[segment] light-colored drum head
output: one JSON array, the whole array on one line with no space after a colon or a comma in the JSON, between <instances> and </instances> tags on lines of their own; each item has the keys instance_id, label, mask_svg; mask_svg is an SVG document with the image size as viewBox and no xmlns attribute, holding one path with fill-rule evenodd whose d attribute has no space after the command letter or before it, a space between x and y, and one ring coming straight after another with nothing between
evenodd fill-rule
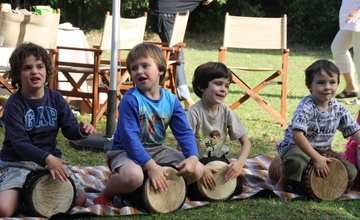
<instances>
[{"instance_id":1,"label":"light-colored drum head","mask_svg":"<svg viewBox=\"0 0 360 220\"><path fill-rule=\"evenodd\" d=\"M155 192L154 188L152 187L149 179L147 179L144 185L144 195L145 203L147 207L151 211L159 213L167 213L172 212L180 208L185 201L186 193L186 185L184 180L182 176L177 176L177 170L171 167L166 167L167 177L168 190L164 192Z\"/></svg>"},{"instance_id":2,"label":"light-colored drum head","mask_svg":"<svg viewBox=\"0 0 360 220\"><path fill-rule=\"evenodd\" d=\"M70 180L65 181L67 182L62 182L58 180L53 180L51 176L47 174L40 177L34 184L33 191L32 189L31 195L33 206L36 212L45 217L50 217L56 214L61 213L66 213L71 207L73 203L75 196L75 190Z\"/></svg>"},{"instance_id":3,"label":"light-colored drum head","mask_svg":"<svg viewBox=\"0 0 360 220\"><path fill-rule=\"evenodd\" d=\"M234 192L236 188L237 184L237 178L234 178L226 182L225 181L225 175L228 168L228 164L225 162L216 160L208 163L204 166L211 168L209 169L215 170L214 177L216 185L215 189L214 190L210 190L206 189L198 180L197 186L201 194L206 198L210 200L225 200L229 198Z\"/></svg>"},{"instance_id":4,"label":"light-colored drum head","mask_svg":"<svg viewBox=\"0 0 360 220\"><path fill-rule=\"evenodd\" d=\"M328 176L324 178L317 176L313 167L312 167L308 173L308 180L306 181L307 189L311 191L310 194L317 198L321 200L326 200L330 201L338 198L344 194L347 188L348 184L348 174L346 168L340 160L331 157L332 161L328 164L330 171Z\"/></svg>"}]
</instances>

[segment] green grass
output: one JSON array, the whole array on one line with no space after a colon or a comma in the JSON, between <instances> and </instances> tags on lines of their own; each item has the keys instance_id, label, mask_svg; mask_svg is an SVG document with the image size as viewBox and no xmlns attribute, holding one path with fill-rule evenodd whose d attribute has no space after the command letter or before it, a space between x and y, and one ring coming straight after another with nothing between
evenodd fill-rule
<instances>
[{"instance_id":1,"label":"green grass","mask_svg":"<svg viewBox=\"0 0 360 220\"><path fill-rule=\"evenodd\" d=\"M225 219L358 219L360 215L360 202L354 201L319 202L304 200L299 200L284 202L275 197L269 198L260 197L222 203L213 203L204 207L187 210L180 210L175 213L163 215L151 215L124 217L126 219L212 219L218 218ZM259 107L256 102L250 100L234 111L242 121L247 130L253 146L251 152L251 156L262 154L275 155L275 144L283 138L284 129L274 122L268 113ZM289 87L287 117L289 122L300 99L309 93L304 83L304 69L318 58L331 58L330 48L308 49L299 47L290 47L289 70ZM185 52L185 59L188 84L190 85L194 69L200 64L210 61L217 61L217 50L223 40L218 36L209 37L205 36L188 36ZM64 153L64 158L72 164L81 165L105 165L104 153L100 152L96 153L92 152L75 150L69 147L67 142L61 134L58 138L58 145ZM231 50L227 57L228 64L234 64L238 61L246 62L244 65L253 65L264 64L272 66L277 64L278 59L275 52L267 53L263 51L254 53L235 51ZM278 107L279 88L273 87L260 92L268 101ZM232 85L225 103L231 103L244 92ZM334 150L343 151L346 142L338 132L333 142ZM261 78L260 74L241 73L253 87ZM345 105L351 112L355 116L359 108L355 105ZM104 132L106 119L99 121L98 132ZM236 144L232 144L232 151L234 155L237 151ZM174 144L174 139L169 131L169 142ZM81 116L81 120L89 120L89 116ZM92 36L91 45L95 42L96 37ZM343 81L338 88L339 92L343 87ZM195 101L199 99L192 94ZM94 219L106 219L104 218L90 218ZM3 137L3 129L0 133Z\"/></svg>"}]
</instances>

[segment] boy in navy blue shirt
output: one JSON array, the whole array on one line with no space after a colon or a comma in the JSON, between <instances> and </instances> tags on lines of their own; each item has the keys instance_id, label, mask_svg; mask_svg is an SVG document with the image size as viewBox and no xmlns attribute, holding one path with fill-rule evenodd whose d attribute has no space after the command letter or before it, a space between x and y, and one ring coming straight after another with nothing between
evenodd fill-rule
<instances>
[{"instance_id":1,"label":"boy in navy blue shirt","mask_svg":"<svg viewBox=\"0 0 360 220\"><path fill-rule=\"evenodd\" d=\"M19 189L23 187L26 178L32 169L42 169L46 167L53 178L62 181L66 181L70 174L61 157L61 152L56 146L56 137L60 127L63 133L66 138L74 140L81 138L96 131L90 124L78 124L76 119L63 97L57 92L51 90L46 87L47 81L52 71L52 66L50 58L46 50L40 46L30 43L26 43L17 47L10 57L10 67L11 65L10 77L12 85L19 89L8 100L5 107L3 119L5 126L5 137L3 147L0 153L0 217L12 216L15 212L19 202ZM76 203L79 205L84 202L84 197L78 196ZM83 195L79 190L77 195Z\"/></svg>"}]
</instances>

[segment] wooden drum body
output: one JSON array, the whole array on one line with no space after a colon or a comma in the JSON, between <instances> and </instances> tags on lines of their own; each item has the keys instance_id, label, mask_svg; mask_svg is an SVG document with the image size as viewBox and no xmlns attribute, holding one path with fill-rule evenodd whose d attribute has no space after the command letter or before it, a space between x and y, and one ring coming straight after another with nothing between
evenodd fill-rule
<instances>
[{"instance_id":1,"label":"wooden drum body","mask_svg":"<svg viewBox=\"0 0 360 220\"><path fill-rule=\"evenodd\" d=\"M281 176L281 160L279 156L276 156L271 162L268 172L269 176L269 178L273 181L277 183Z\"/></svg>"},{"instance_id":2,"label":"wooden drum body","mask_svg":"<svg viewBox=\"0 0 360 220\"><path fill-rule=\"evenodd\" d=\"M190 199L194 200L207 201L220 201L230 199L233 195L241 186L238 182L237 178L232 179L226 182L225 181L225 175L228 169L228 163L226 159L220 158L204 158L200 160L205 164L205 166L215 171L214 178L216 185L215 189L213 190L206 189L203 184L199 180L197 183L189 185L189 192L188 192Z\"/></svg>"},{"instance_id":3,"label":"wooden drum body","mask_svg":"<svg viewBox=\"0 0 360 220\"><path fill-rule=\"evenodd\" d=\"M167 174L166 178L167 180L168 188L165 192L161 192L155 191L151 184L150 180L146 176L143 186L142 186L134 192L122 195L123 198L128 201L131 205L144 210L157 213L167 213L172 212L178 209L182 206L185 201L186 195L186 185L185 181L183 177L177 175L177 170L174 168L168 166L164 166L166 170Z\"/></svg>"},{"instance_id":4,"label":"wooden drum body","mask_svg":"<svg viewBox=\"0 0 360 220\"><path fill-rule=\"evenodd\" d=\"M34 171L30 173L27 177L23 190L24 190L24 207L27 213L34 215L46 217L48 218L59 213L65 213L69 211L73 206L75 201L76 195L76 190L74 182L69 178L66 182L62 182L58 180L54 180L46 169L46 171L41 171Z\"/></svg>"},{"instance_id":5,"label":"wooden drum body","mask_svg":"<svg viewBox=\"0 0 360 220\"><path fill-rule=\"evenodd\" d=\"M347 171L345 167L341 161L335 158L331 158L331 162L328 164L330 171L328 176L324 178L320 177L316 175L315 170L311 163L310 163L305 171L303 176L303 180L307 193L312 197L317 199L324 200L332 201L337 199L344 194L348 186L348 175Z\"/></svg>"}]
</instances>

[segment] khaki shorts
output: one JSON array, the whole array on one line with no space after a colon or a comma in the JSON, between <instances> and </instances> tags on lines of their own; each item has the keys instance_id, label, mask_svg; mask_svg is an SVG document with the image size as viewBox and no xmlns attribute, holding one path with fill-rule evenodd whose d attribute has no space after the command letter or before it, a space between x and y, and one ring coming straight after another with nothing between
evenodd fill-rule
<instances>
[{"instance_id":1,"label":"khaki shorts","mask_svg":"<svg viewBox=\"0 0 360 220\"><path fill-rule=\"evenodd\" d=\"M185 159L185 158L181 152L175 149L162 145L160 146L151 147L145 148L145 149L150 156L155 162L159 164L163 164L175 166ZM130 158L125 150L113 150L107 152L107 159L109 167L112 172L114 172L119 168L124 165L130 162L135 162Z\"/></svg>"},{"instance_id":2,"label":"khaki shorts","mask_svg":"<svg viewBox=\"0 0 360 220\"><path fill-rule=\"evenodd\" d=\"M23 188L25 182L28 174L32 171L39 170L44 170L45 168L39 165L34 162L26 161L13 162L1 161L0 159L0 192L3 191L16 188ZM70 177L73 181L75 185L77 192L83 191L83 187L81 185L80 181L72 172L67 166L67 172L71 174L71 177Z\"/></svg>"}]
</instances>

